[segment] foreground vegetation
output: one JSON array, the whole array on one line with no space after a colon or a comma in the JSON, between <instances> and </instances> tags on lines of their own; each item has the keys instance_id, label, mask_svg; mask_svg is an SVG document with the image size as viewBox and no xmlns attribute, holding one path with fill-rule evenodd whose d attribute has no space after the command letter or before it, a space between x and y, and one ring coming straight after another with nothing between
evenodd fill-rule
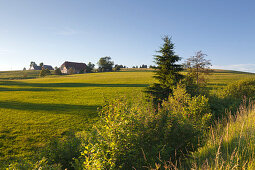
<instances>
[{"instance_id":1,"label":"foreground vegetation","mask_svg":"<svg viewBox=\"0 0 255 170\"><path fill-rule=\"evenodd\" d=\"M131 99L141 98L140 92L144 91L146 87L154 81L152 78L153 72L135 70L127 72L95 73L77 75L61 76L50 76L45 78L14 80L9 80L7 74L11 77L15 77L16 73L8 72L0 73L0 89L1 93L0 98L1 105L0 110L0 118L1 124L0 129L1 165L7 164L23 157L30 158L35 156L35 151L46 146L48 151L44 151L47 158L47 160L41 158L40 164L47 162L53 165L57 163L63 164L63 160L73 160L62 156L62 161L58 159L59 155L49 157L51 150L58 148L60 155L72 155L72 151L69 152L66 147L77 148L69 150L82 151L86 154L84 148L75 147L78 141L73 141L65 143L54 141L49 145L45 145L50 142L52 138L69 140L70 135L72 136L75 132L84 131L76 134L84 137L81 138L91 140L86 131L90 131L94 123L105 117L99 117L97 113L97 108L104 105L106 100L110 101L125 95L129 104ZM236 72L216 71L209 77L207 89L213 94L217 95L219 91L228 84L237 80L254 77L254 74L247 74ZM150 162L157 161L160 145L152 153L153 157L148 155L145 147L144 152L147 160L151 158ZM143 113L142 108L127 105L126 109L134 108L130 113ZM140 154L140 162L144 162L144 156L139 147L138 150L131 150ZM226 107L232 100L225 96L220 96L220 102L229 100L230 102L226 102ZM86 155L78 159L76 154L77 162L85 162ZM172 118L168 120L172 120L185 121L181 117ZM140 136L143 132L138 130L135 135ZM144 164L148 167L153 167L154 164ZM173 144L162 143L165 145L174 146ZM192 126L192 121L185 120ZM160 116L154 119L160 121ZM204 133L201 131L193 131L197 133ZM82 142L84 146L89 143ZM167 152L166 156L173 153ZM128 113L122 115L131 116ZM171 130L171 126L165 131ZM66 165L66 167L72 167L72 165ZM140 127L144 125L135 124ZM225 109L220 114L225 113ZM130 140L133 138L128 138L125 140ZM131 129L129 130L136 131L136 129ZM134 120L133 124L138 122ZM155 128L151 127L153 132ZM164 132L164 129L158 132Z\"/></svg>"},{"instance_id":2,"label":"foreground vegetation","mask_svg":"<svg viewBox=\"0 0 255 170\"><path fill-rule=\"evenodd\" d=\"M255 120L255 110L253 102L248 105L248 108L245 103L240 108L236 115L234 116L230 114L227 118L227 121L223 124L219 123L213 128L209 132L209 136L207 140L205 145L192 155L192 159L189 160L189 165L195 169L255 169L255 128L254 124Z\"/></svg>"}]
</instances>

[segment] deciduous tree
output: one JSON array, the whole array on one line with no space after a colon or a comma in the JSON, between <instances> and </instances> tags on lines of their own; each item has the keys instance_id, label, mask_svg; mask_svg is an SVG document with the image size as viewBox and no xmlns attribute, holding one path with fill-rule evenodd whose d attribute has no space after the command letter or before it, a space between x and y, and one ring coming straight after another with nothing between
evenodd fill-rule
<instances>
[{"instance_id":1,"label":"deciduous tree","mask_svg":"<svg viewBox=\"0 0 255 170\"><path fill-rule=\"evenodd\" d=\"M200 51L196 52L195 56L190 56L192 57L188 58L185 64L186 68L187 68L188 74L187 76L189 76L194 79L194 80L197 85L201 85L205 83L206 82L205 75L210 73L211 70L210 69L211 64L210 60L205 59L205 58L207 55L203 53L201 52L203 51Z\"/></svg>"},{"instance_id":2,"label":"deciduous tree","mask_svg":"<svg viewBox=\"0 0 255 170\"><path fill-rule=\"evenodd\" d=\"M96 65L90 62L87 64L87 70L85 70L89 73L92 72L95 66Z\"/></svg>"},{"instance_id":3,"label":"deciduous tree","mask_svg":"<svg viewBox=\"0 0 255 170\"><path fill-rule=\"evenodd\" d=\"M113 68L114 63L115 62L111 61L111 57L107 56L105 57L101 57L97 64L98 64L100 70L105 71L112 71L112 66Z\"/></svg>"}]
</instances>

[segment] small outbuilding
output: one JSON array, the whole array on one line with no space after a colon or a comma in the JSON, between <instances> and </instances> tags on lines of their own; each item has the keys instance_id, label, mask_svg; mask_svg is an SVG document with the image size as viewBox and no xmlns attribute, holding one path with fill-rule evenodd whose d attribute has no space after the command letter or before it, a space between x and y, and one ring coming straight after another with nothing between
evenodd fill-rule
<instances>
[{"instance_id":1,"label":"small outbuilding","mask_svg":"<svg viewBox=\"0 0 255 170\"><path fill-rule=\"evenodd\" d=\"M62 73L65 74L70 74L70 72L77 73L75 74L79 73L83 73L86 72L87 65L85 63L81 63L73 62L65 61L61 66L60 68Z\"/></svg>"}]
</instances>

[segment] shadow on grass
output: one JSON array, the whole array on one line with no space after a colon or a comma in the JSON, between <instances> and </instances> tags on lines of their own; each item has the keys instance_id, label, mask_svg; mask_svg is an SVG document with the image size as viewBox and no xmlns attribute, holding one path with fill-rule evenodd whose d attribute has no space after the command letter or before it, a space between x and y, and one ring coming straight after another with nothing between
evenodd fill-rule
<instances>
[{"instance_id":1,"label":"shadow on grass","mask_svg":"<svg viewBox=\"0 0 255 170\"><path fill-rule=\"evenodd\" d=\"M208 86L227 86L227 83L208 83Z\"/></svg>"},{"instance_id":2,"label":"shadow on grass","mask_svg":"<svg viewBox=\"0 0 255 170\"><path fill-rule=\"evenodd\" d=\"M96 112L99 106L95 105L90 106L88 105L78 105L64 104L60 104L42 103L30 103L26 102L10 101L0 101L0 108L11 109L21 110L40 111L52 111L56 112L56 111L60 114L64 113L68 113L69 110L75 114L83 114L87 112L88 111L92 112Z\"/></svg>"},{"instance_id":3,"label":"shadow on grass","mask_svg":"<svg viewBox=\"0 0 255 170\"><path fill-rule=\"evenodd\" d=\"M214 70L213 74L214 73L225 73L238 74L253 74L255 73L241 71L227 70Z\"/></svg>"},{"instance_id":4,"label":"shadow on grass","mask_svg":"<svg viewBox=\"0 0 255 170\"><path fill-rule=\"evenodd\" d=\"M0 91L36 91L34 92L39 91L61 91L59 89L55 89L41 88L8 88L0 87Z\"/></svg>"},{"instance_id":5,"label":"shadow on grass","mask_svg":"<svg viewBox=\"0 0 255 170\"><path fill-rule=\"evenodd\" d=\"M27 83L15 81L0 81L0 85L13 86L22 86L39 87L146 87L149 85L147 84L103 84L85 83Z\"/></svg>"}]
</instances>

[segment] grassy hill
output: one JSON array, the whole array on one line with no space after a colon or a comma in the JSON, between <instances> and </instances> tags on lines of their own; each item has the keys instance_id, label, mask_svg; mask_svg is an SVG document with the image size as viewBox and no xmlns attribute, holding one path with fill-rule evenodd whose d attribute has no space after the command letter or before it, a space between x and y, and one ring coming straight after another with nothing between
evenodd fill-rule
<instances>
[{"instance_id":1,"label":"grassy hill","mask_svg":"<svg viewBox=\"0 0 255 170\"><path fill-rule=\"evenodd\" d=\"M18 157L27 156L32 155L34 151L43 146L53 137L60 138L71 131L89 130L98 117L97 114L97 108L103 105L106 100L119 97L124 95L131 99L135 97L145 89L149 85L154 82L152 70L124 70L120 72L94 73L74 75L56 76L51 76L43 78L38 78L39 71L30 71L0 72L0 160L0 164L5 161L9 161ZM216 70L213 74L209 76L208 88L213 91L226 85L230 82L241 79L255 76L254 74L246 74L238 72L218 71Z\"/></svg>"}]
</instances>

